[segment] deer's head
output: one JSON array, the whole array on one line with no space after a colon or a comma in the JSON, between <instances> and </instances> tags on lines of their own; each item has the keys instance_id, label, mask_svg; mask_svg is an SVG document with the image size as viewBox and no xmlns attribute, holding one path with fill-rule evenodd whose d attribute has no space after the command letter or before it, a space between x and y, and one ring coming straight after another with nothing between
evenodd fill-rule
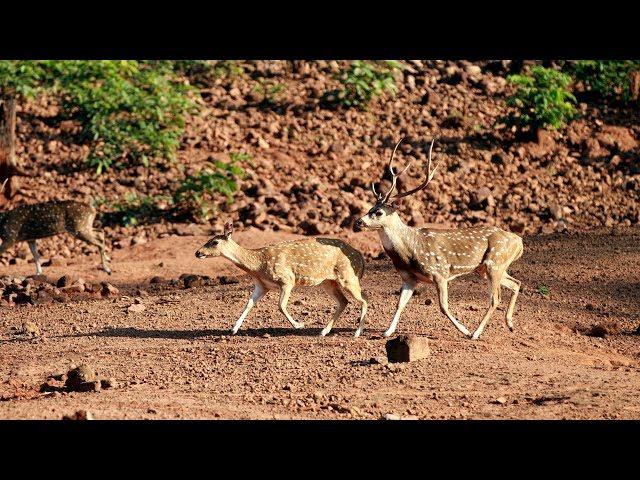
<instances>
[{"instance_id":1,"label":"deer's head","mask_svg":"<svg viewBox=\"0 0 640 480\"><path fill-rule=\"evenodd\" d=\"M429 150L428 159L427 177L423 183L417 187L406 192L393 194L396 187L397 179L409 169L410 163L401 171L396 170L393 166L393 159L396 151L402 140L402 138L395 146L393 150L389 161L388 168L392 176L392 184L389 190L384 194L377 192L374 182L370 186L375 196L376 202L366 215L357 220L354 225L354 230L359 231L366 229L378 230L385 227L395 220L397 207L392 200L410 195L426 188L429 183L432 179L438 166L431 168L431 162L432 150L435 140L432 140Z\"/></svg>"},{"instance_id":2,"label":"deer's head","mask_svg":"<svg viewBox=\"0 0 640 480\"><path fill-rule=\"evenodd\" d=\"M231 246L231 236L234 230L232 221L227 221L225 225L223 233L214 236L198 250L196 251L195 256L199 258L216 257L225 254Z\"/></svg>"}]
</instances>

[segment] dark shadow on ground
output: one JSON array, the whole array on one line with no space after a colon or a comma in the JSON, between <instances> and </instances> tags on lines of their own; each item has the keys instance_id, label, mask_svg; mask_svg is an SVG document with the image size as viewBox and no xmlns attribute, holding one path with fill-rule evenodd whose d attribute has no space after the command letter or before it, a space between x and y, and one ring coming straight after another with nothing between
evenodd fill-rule
<instances>
[{"instance_id":1,"label":"dark shadow on ground","mask_svg":"<svg viewBox=\"0 0 640 480\"><path fill-rule=\"evenodd\" d=\"M241 330L235 335L231 335L230 329L170 330L164 330L154 329L148 330L131 327L129 328L117 328L107 329L97 332L93 332L68 335L61 335L60 338L76 338L89 336L118 338L122 337L135 338L185 339L194 339L204 337L218 337L222 336L229 337L264 337L266 334L272 337L299 336L315 337L319 335L323 327L312 327L299 329L289 328L248 328L245 330ZM328 336L329 337L337 333L353 333L355 329L351 328L334 328Z\"/></svg>"}]
</instances>

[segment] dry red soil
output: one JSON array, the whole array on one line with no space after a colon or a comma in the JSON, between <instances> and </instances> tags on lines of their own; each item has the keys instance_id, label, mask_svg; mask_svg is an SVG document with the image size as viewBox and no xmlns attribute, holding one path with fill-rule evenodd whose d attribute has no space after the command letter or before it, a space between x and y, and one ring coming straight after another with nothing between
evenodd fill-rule
<instances>
[{"instance_id":1,"label":"dry red soil","mask_svg":"<svg viewBox=\"0 0 640 480\"><path fill-rule=\"evenodd\" d=\"M428 358L411 363L383 365L369 362L372 357L384 356L386 340L382 336L395 309L400 280L387 257L368 261L362 287L371 300L364 336L353 339L358 307L352 302L330 336L322 338L317 335L333 311L332 301L320 290L295 290L289 307L293 317L306 323L305 329L293 330L278 310L274 292L255 307L236 337L227 332L240 314L251 291L250 278L223 259L197 260L193 253L206 240L206 236L171 236L113 251L113 277L97 270L98 255L76 256L67 267L47 267L44 272L53 281L72 270L88 281L108 280L120 289L120 295L106 299L86 295L49 305L20 305L0 310L0 418L60 418L85 408L97 419L223 418L240 419L302 418L377 419L389 414L430 418L640 418L640 378L637 328L640 323L640 230L626 229L585 234L559 234L525 237L525 253L510 272L524 284L515 315L515 332L510 333L503 321L509 292L504 292L502 305L478 342L462 337L438 310L434 287L423 285L404 313L397 332L429 336L432 353ZM458 278L450 287L451 309L469 329L478 325L488 302L487 287L479 277ZM117 386L95 392L40 392L40 387L51 375L64 374L72 366L88 363L103 377L115 378ZM175 280L182 273L237 276L240 283L189 288L168 284L148 285L153 275ZM295 235L251 230L236 234L239 244L257 246ZM345 237L358 248L379 251L377 236L369 232ZM33 263L3 267L3 275L24 276L33 274ZM149 293L141 299L147 309L139 313L126 312L140 287ZM42 334L34 339L18 333L24 321L36 323ZM587 334L598 323L611 331L602 338ZM551 288L548 297L538 292L541 283Z\"/></svg>"}]
</instances>

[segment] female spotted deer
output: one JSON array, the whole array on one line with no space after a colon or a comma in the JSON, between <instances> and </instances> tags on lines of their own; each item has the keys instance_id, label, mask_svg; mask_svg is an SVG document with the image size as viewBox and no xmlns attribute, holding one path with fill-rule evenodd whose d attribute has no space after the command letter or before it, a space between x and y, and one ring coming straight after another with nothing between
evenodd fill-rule
<instances>
[{"instance_id":1,"label":"female spotted deer","mask_svg":"<svg viewBox=\"0 0 640 480\"><path fill-rule=\"evenodd\" d=\"M500 302L500 286L508 287L513 292L506 316L506 325L513 331L512 319L521 283L506 272L509 266L522 255L523 247L522 240L519 236L492 226L442 230L436 229L409 227L401 220L391 199L405 197L426 188L433 177L438 166L431 168L431 157L434 140L429 148L427 177L423 183L416 188L392 196L398 177L408 169L409 165L399 172L392 167L394 154L402 140L400 140L392 152L388 167L392 177L391 187L385 195L379 194L372 183L372 189L377 201L365 216L358 220L354 226L357 231L363 228L378 230L383 246L403 280L397 309L385 336L393 335L401 314L419 282L434 282L438 291L440 308L457 329L473 339L479 338L488 321ZM473 335L450 313L448 305L448 283L451 279L474 272L489 280L490 290L490 307Z\"/></svg>"},{"instance_id":2,"label":"female spotted deer","mask_svg":"<svg viewBox=\"0 0 640 480\"><path fill-rule=\"evenodd\" d=\"M35 204L22 205L5 212L0 212L0 238L3 242L0 246L0 255L19 242L26 241L34 258L37 276L43 273L36 242L39 239L61 234L66 232L85 242L98 248L101 258L101 266L106 273L112 274L108 264L110 260L105 250L105 241L104 232L93 229L93 223L97 213L94 207L90 204L74 201L51 201ZM0 188L1 193L7 181L5 181Z\"/></svg>"},{"instance_id":3,"label":"female spotted deer","mask_svg":"<svg viewBox=\"0 0 640 480\"><path fill-rule=\"evenodd\" d=\"M341 240L324 238L313 238L301 240L281 242L256 249L246 249L234 242L231 238L233 227L231 223L227 223L223 234L214 236L201 248L195 254L197 258L224 256L253 277L255 288L244 310L232 329L232 334L236 333L253 306L270 290L280 290L280 310L295 329L304 328L304 324L295 321L286 309L291 291L297 286L315 286L319 285L337 301L338 305L331 320L321 332L322 337L327 335L335 322L340 316L348 303L342 288L361 303L360 323L355 333L356 338L362 333L367 306L367 301L360 287L360 279L364 272L364 260L362 254Z\"/></svg>"}]
</instances>

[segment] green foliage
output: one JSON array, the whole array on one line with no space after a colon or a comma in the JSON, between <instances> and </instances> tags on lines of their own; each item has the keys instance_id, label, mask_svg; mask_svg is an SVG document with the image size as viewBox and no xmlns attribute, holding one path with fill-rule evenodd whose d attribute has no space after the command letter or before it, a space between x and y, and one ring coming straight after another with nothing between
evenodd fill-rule
<instances>
[{"instance_id":1,"label":"green foliage","mask_svg":"<svg viewBox=\"0 0 640 480\"><path fill-rule=\"evenodd\" d=\"M0 90L21 95L33 95L42 90L48 89L59 95L62 101L62 116L79 120L83 128L83 136L92 144L88 162L99 174L114 165L119 167L128 164L141 164L147 166L155 156L172 161L184 131L186 114L197 107L190 93L193 89L177 75L172 61L106 61L85 60L79 61L0 61Z\"/></svg>"},{"instance_id":2,"label":"green foliage","mask_svg":"<svg viewBox=\"0 0 640 480\"><path fill-rule=\"evenodd\" d=\"M518 87L516 92L507 100L507 104L516 109L517 114L511 114L504 119L508 125L515 125L522 128L528 127L534 130L545 127L555 129L559 128L575 116L576 112L575 106L576 100L574 96L568 89L571 79L569 75L552 69L534 65L530 70L529 74L517 75L512 75L506 78Z\"/></svg>"},{"instance_id":3,"label":"green foliage","mask_svg":"<svg viewBox=\"0 0 640 480\"><path fill-rule=\"evenodd\" d=\"M127 192L124 196L123 200L111 203L104 200L100 200L95 203L98 205L106 205L111 208L111 211L103 216L103 220L108 224L113 224L125 226L134 226L156 222L166 214L166 210L160 207L160 203L171 204L173 198L165 196L155 196L139 195L134 192Z\"/></svg>"},{"instance_id":4,"label":"green foliage","mask_svg":"<svg viewBox=\"0 0 640 480\"><path fill-rule=\"evenodd\" d=\"M85 135L92 143L92 151L88 159L89 164L99 173L115 164L121 167L125 161L148 166L153 156L173 160L185 127L185 115L195 108L195 104L188 94L190 87L176 77L168 62L106 61L65 61L61 62L48 62L56 75L56 85L61 89L63 111L68 116L80 120Z\"/></svg>"},{"instance_id":5,"label":"green foliage","mask_svg":"<svg viewBox=\"0 0 640 480\"><path fill-rule=\"evenodd\" d=\"M603 97L616 97L626 101L631 100L631 72L640 71L640 61L636 60L618 61L581 60L566 64L565 69L572 73L576 79L582 82L588 90L593 92Z\"/></svg>"},{"instance_id":6,"label":"green foliage","mask_svg":"<svg viewBox=\"0 0 640 480\"><path fill-rule=\"evenodd\" d=\"M395 61L373 62L355 60L338 77L342 84L342 88L325 93L323 98L325 102L349 107L353 106L363 108L375 97L388 93L395 95L397 88L394 77L394 71L403 68L399 62Z\"/></svg>"},{"instance_id":7,"label":"green foliage","mask_svg":"<svg viewBox=\"0 0 640 480\"><path fill-rule=\"evenodd\" d=\"M7 95L34 97L44 85L49 85L53 82L50 73L40 62L28 61L20 61L0 60L0 96Z\"/></svg>"},{"instance_id":8,"label":"green foliage","mask_svg":"<svg viewBox=\"0 0 640 480\"><path fill-rule=\"evenodd\" d=\"M264 97L263 103L270 105L276 104L280 99L281 95L285 88L284 84L271 81L267 80L263 78L259 78L256 85L252 88Z\"/></svg>"},{"instance_id":9,"label":"green foliage","mask_svg":"<svg viewBox=\"0 0 640 480\"><path fill-rule=\"evenodd\" d=\"M550 295L550 288L548 285L544 284L540 284L537 288L538 292L539 293L545 297Z\"/></svg>"},{"instance_id":10,"label":"green foliage","mask_svg":"<svg viewBox=\"0 0 640 480\"><path fill-rule=\"evenodd\" d=\"M232 196L238 190L237 179L244 177L245 171L238 163L250 161L251 157L244 153L232 153L228 163L217 160L192 175L188 175L173 195L173 199L179 210L192 212L197 219L209 220L215 211L214 202L215 197L220 194L226 196L227 202L231 202Z\"/></svg>"}]
</instances>

